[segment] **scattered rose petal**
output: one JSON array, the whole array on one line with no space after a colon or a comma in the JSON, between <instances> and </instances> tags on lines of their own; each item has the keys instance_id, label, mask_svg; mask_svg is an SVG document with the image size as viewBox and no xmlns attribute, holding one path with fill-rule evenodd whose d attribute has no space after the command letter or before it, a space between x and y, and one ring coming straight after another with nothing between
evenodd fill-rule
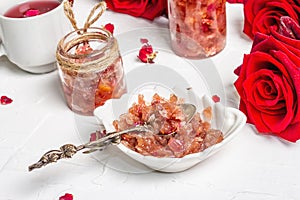
<instances>
[{"instance_id":1,"label":"scattered rose petal","mask_svg":"<svg viewBox=\"0 0 300 200\"><path fill-rule=\"evenodd\" d=\"M153 49L152 45L149 44L147 39L140 39L140 41L143 45L139 51L139 55L137 56L142 62L147 63L154 63L154 59L156 56L157 52L154 52Z\"/></svg>"},{"instance_id":2,"label":"scattered rose petal","mask_svg":"<svg viewBox=\"0 0 300 200\"><path fill-rule=\"evenodd\" d=\"M40 11L36 9L30 9L26 11L25 10L24 17L29 17L36 16L40 14Z\"/></svg>"},{"instance_id":3,"label":"scattered rose petal","mask_svg":"<svg viewBox=\"0 0 300 200\"><path fill-rule=\"evenodd\" d=\"M114 25L110 23L107 24L103 27L110 32L111 32L112 35L114 31Z\"/></svg>"},{"instance_id":4,"label":"scattered rose petal","mask_svg":"<svg viewBox=\"0 0 300 200\"><path fill-rule=\"evenodd\" d=\"M73 200L73 195L68 193L64 194L66 195L60 197L59 200Z\"/></svg>"},{"instance_id":5,"label":"scattered rose petal","mask_svg":"<svg viewBox=\"0 0 300 200\"><path fill-rule=\"evenodd\" d=\"M218 95L214 95L213 94L212 99L215 103L220 102L220 97Z\"/></svg>"},{"instance_id":6,"label":"scattered rose petal","mask_svg":"<svg viewBox=\"0 0 300 200\"><path fill-rule=\"evenodd\" d=\"M95 141L100 138L104 137L106 134L106 130L102 131L104 132L98 131L97 131L93 133L90 134L90 141Z\"/></svg>"},{"instance_id":7,"label":"scattered rose petal","mask_svg":"<svg viewBox=\"0 0 300 200\"><path fill-rule=\"evenodd\" d=\"M11 103L14 101L12 99L6 96L1 96L0 101L0 102L2 105L6 105Z\"/></svg>"}]
</instances>

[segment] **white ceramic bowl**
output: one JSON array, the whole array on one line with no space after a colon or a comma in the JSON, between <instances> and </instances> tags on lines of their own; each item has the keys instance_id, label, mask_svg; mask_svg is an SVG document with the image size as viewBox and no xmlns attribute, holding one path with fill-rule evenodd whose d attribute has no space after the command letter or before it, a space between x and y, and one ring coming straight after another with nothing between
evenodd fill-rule
<instances>
[{"instance_id":1,"label":"white ceramic bowl","mask_svg":"<svg viewBox=\"0 0 300 200\"><path fill-rule=\"evenodd\" d=\"M213 118L211 122L212 128L218 129L222 131L224 135L224 139L222 142L212 146L206 149L202 152L187 155L181 158L161 158L150 156L145 156L133 151L122 144L118 144L118 148L128 156L152 169L159 171L166 172L177 172L182 171L188 169L209 157L218 151L234 137L242 128L246 122L246 116L241 112L237 109L223 106L221 103L214 103L210 97L206 95L203 95L198 102L198 112L211 105L213 112ZM128 94L123 95L121 99L115 99L107 101L104 106L95 109L94 114L98 119L102 121L107 131L114 131L112 124L112 120L118 119L119 114L127 112L127 107L130 98Z\"/></svg>"},{"instance_id":2,"label":"white ceramic bowl","mask_svg":"<svg viewBox=\"0 0 300 200\"><path fill-rule=\"evenodd\" d=\"M132 103L137 101L138 94L143 94L146 101L150 101L154 93L158 93L161 96L168 98L171 93L175 94L186 102L195 104L199 111L208 106L212 105L214 116L211 127L220 129L223 131L225 138L221 143L211 147L200 153L192 154L186 156L182 158L160 158L149 156L144 156L129 149L121 144L117 146L119 150L111 147L96 155L98 161L110 167L122 171L129 171L133 173L149 172L149 170L140 170L145 165L152 169L165 172L176 172L188 169L217 152L220 148L234 137L244 125L246 121L246 116L237 109L224 107L219 103L215 104L211 99L211 95L217 95L221 98L221 102L226 102L225 91L224 86L218 72L211 59L190 60L175 55L170 47L170 35L168 29L162 29L144 28L127 32L116 36L119 42L119 45L122 56L127 85L127 94L123 95L121 99L116 99L107 101L104 106L98 107L94 112L95 116L103 123L107 131L114 131L112 124L113 120L118 119L120 115L127 112ZM141 47L140 38L146 38L153 47L158 53L154 64L141 63L137 58L138 53ZM80 131L82 137L85 138L83 134L84 131ZM131 156L134 160L128 158ZM135 160L139 162L131 162ZM126 153L123 156L122 152Z\"/></svg>"}]
</instances>

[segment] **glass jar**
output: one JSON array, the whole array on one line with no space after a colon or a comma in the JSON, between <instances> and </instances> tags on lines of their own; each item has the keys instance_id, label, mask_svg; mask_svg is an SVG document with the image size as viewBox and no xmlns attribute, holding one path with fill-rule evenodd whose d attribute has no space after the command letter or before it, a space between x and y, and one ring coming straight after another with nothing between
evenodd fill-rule
<instances>
[{"instance_id":1,"label":"glass jar","mask_svg":"<svg viewBox=\"0 0 300 200\"><path fill-rule=\"evenodd\" d=\"M173 50L177 55L188 58L195 59L210 57L218 53L225 47L226 41L226 0L168 0L169 4L169 25L171 37L171 45Z\"/></svg>"},{"instance_id":2,"label":"glass jar","mask_svg":"<svg viewBox=\"0 0 300 200\"><path fill-rule=\"evenodd\" d=\"M126 91L126 85L124 75L123 65L117 41L108 30L98 28L89 28L85 31L82 29L77 30L70 33L60 40L57 48L56 57L58 65L59 75L61 80L65 98L68 105L71 110L79 114L86 115L92 115L95 108L104 104L106 100L113 98L120 98Z\"/></svg>"}]
</instances>

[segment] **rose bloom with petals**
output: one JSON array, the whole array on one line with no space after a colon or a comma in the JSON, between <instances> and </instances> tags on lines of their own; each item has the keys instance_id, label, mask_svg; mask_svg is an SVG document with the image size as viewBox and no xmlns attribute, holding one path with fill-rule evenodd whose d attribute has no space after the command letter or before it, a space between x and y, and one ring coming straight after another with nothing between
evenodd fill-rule
<instances>
[{"instance_id":1,"label":"rose bloom with petals","mask_svg":"<svg viewBox=\"0 0 300 200\"><path fill-rule=\"evenodd\" d=\"M281 16L288 16L296 21L300 21L300 4L299 0L244 0L244 33L253 39L256 32L263 33L269 35L270 33L270 28L274 26L276 30L279 26Z\"/></svg>"},{"instance_id":2,"label":"rose bloom with petals","mask_svg":"<svg viewBox=\"0 0 300 200\"><path fill-rule=\"evenodd\" d=\"M273 134L292 142L296 142L300 137L300 69L299 65L300 61L300 38L294 38L287 35L283 35L272 28L270 36L260 33L256 33L250 54L244 56L243 64L234 71L239 76L234 84L240 96L240 110L247 114L248 122L255 125L258 132L268 134ZM283 19L281 21L285 26L286 32L294 31L293 37L300 33L300 28L290 17L289 20ZM292 21L294 29L288 29L293 27L287 24Z\"/></svg>"},{"instance_id":3,"label":"rose bloom with petals","mask_svg":"<svg viewBox=\"0 0 300 200\"><path fill-rule=\"evenodd\" d=\"M106 0L107 6L107 7L113 11L128 14L137 17L142 17L147 19L152 20L156 17L160 16L166 13L167 11L167 0Z\"/></svg>"}]
</instances>

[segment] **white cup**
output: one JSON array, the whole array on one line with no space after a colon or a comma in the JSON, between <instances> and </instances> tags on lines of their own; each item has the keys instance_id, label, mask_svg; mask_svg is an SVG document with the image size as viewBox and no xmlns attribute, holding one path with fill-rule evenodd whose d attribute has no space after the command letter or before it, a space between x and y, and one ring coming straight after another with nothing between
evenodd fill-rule
<instances>
[{"instance_id":1,"label":"white cup","mask_svg":"<svg viewBox=\"0 0 300 200\"><path fill-rule=\"evenodd\" d=\"M0 56L6 55L9 60L25 71L33 73L46 73L54 70L57 68L55 63L56 61L55 54L58 42L62 37L72 30L71 25L64 13L63 2L56 8L46 13L36 16L25 18L12 18L3 16L8 9L19 4L29 0L6 0L1 0L0 13ZM31 1L37 1L35 0L30 0Z\"/></svg>"}]
</instances>

